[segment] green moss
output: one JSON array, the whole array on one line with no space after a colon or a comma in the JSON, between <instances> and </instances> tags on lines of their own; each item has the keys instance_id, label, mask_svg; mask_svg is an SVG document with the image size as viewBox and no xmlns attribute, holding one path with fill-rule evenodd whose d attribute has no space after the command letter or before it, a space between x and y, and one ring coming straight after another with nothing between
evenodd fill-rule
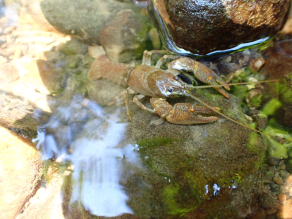
<instances>
[{"instance_id":1,"label":"green moss","mask_svg":"<svg viewBox=\"0 0 292 219\"><path fill-rule=\"evenodd\" d=\"M241 99L244 99L246 96L248 92L248 87L246 86L233 86L233 88L231 90L232 93L237 97ZM233 82L236 83L238 82Z\"/></svg>"},{"instance_id":2,"label":"green moss","mask_svg":"<svg viewBox=\"0 0 292 219\"><path fill-rule=\"evenodd\" d=\"M199 206L201 202L198 196L194 190L192 189L185 191L180 186L176 184L177 185L172 185L166 186L164 187L162 195L164 203L166 207L167 211L168 214L173 215L183 216L184 215L192 210L193 210Z\"/></svg>"},{"instance_id":3,"label":"green moss","mask_svg":"<svg viewBox=\"0 0 292 219\"><path fill-rule=\"evenodd\" d=\"M255 132L251 132L249 135L249 141L247 145L247 146L249 150L258 154L259 154L260 150L261 149L257 148L257 146L259 138L258 134Z\"/></svg>"},{"instance_id":4,"label":"green moss","mask_svg":"<svg viewBox=\"0 0 292 219\"><path fill-rule=\"evenodd\" d=\"M271 156L279 159L283 159L288 157L288 149L292 148L292 136L290 135L286 132L282 130L275 128L270 127L272 126L267 126L267 127L263 132L267 134L268 135L262 135L264 142L267 145L269 153ZM287 141L279 142L277 139L282 139Z\"/></svg>"},{"instance_id":5,"label":"green moss","mask_svg":"<svg viewBox=\"0 0 292 219\"><path fill-rule=\"evenodd\" d=\"M258 94L249 99L251 105L257 108L261 105L262 101L262 96L263 98L262 94Z\"/></svg>"},{"instance_id":6,"label":"green moss","mask_svg":"<svg viewBox=\"0 0 292 219\"><path fill-rule=\"evenodd\" d=\"M282 105L282 103L278 100L275 98L274 98L270 100L263 108L261 112L263 114L267 116L273 115L277 109L279 109Z\"/></svg>"},{"instance_id":7,"label":"green moss","mask_svg":"<svg viewBox=\"0 0 292 219\"><path fill-rule=\"evenodd\" d=\"M147 148L154 148L158 146L164 146L169 145L173 143L173 141L178 141L175 139L173 139L165 137L153 137L155 138L142 139L137 141L137 145L138 145L140 150L143 150Z\"/></svg>"}]
</instances>

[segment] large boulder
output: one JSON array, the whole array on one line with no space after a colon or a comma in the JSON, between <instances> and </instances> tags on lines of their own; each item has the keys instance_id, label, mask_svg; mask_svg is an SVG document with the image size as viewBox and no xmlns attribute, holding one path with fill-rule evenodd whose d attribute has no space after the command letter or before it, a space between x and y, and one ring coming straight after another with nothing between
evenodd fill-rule
<instances>
[{"instance_id":1,"label":"large boulder","mask_svg":"<svg viewBox=\"0 0 292 219\"><path fill-rule=\"evenodd\" d=\"M152 1L149 8L155 23L160 32L164 45L171 50L181 53L191 53L199 55L205 55L214 52L230 51L239 49L238 45L246 43L251 46L251 42L275 35L281 28L284 24L290 4L290 0L277 1L255 0L235 0L231 1L213 0L199 1L177 0L160 0Z\"/></svg>"}]
</instances>

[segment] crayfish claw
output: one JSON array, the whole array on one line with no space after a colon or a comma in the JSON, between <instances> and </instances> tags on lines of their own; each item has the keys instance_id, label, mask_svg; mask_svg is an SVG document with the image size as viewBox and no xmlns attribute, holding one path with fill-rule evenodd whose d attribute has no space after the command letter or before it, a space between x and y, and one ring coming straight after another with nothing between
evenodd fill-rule
<instances>
[{"instance_id":1,"label":"crayfish claw","mask_svg":"<svg viewBox=\"0 0 292 219\"><path fill-rule=\"evenodd\" d=\"M217 111L221 110L217 107L211 107L212 109L209 108L205 106L201 106L193 105L190 103L178 103L173 106L168 103L165 99L159 98L151 98L150 100L154 109L154 110L157 114L163 118L164 118L169 122L174 124L187 125L199 124L206 123L215 122L218 118L214 116L203 116L198 114L207 114L214 113L213 108L216 112Z\"/></svg>"}]
</instances>

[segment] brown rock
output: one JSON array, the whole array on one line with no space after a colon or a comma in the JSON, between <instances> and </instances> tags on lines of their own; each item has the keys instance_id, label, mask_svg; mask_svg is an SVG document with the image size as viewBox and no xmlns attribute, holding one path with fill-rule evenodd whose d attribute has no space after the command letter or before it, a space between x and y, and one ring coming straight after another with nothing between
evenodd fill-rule
<instances>
[{"instance_id":1,"label":"brown rock","mask_svg":"<svg viewBox=\"0 0 292 219\"><path fill-rule=\"evenodd\" d=\"M134 59L135 55L142 56L143 52L146 47L145 41L148 28L143 23L143 17L138 16L131 10L127 9L119 12L113 19L113 20L106 24L104 28L102 29L99 37L100 43L103 47L106 52L107 56L113 61L118 62L128 62Z\"/></svg>"},{"instance_id":2,"label":"brown rock","mask_svg":"<svg viewBox=\"0 0 292 219\"><path fill-rule=\"evenodd\" d=\"M178 51L183 49L195 54L204 55L214 51L223 50L227 50L245 42L250 42L274 35L279 31L284 24L285 20L290 4L289 0L276 1L256 0L235 0L231 1L213 0L198 1L178 0L170 0L166 1L162 0L157 0L150 3L149 8L149 12L152 16L157 27L163 39L164 46L174 51Z\"/></svg>"},{"instance_id":3,"label":"brown rock","mask_svg":"<svg viewBox=\"0 0 292 219\"><path fill-rule=\"evenodd\" d=\"M10 131L0 126L0 163L1 169L0 192L0 204L1 218L15 218L18 213L20 213L25 203L34 193L39 183L41 175L40 173L41 163L40 156L38 152L34 147L28 140L22 139L15 135Z\"/></svg>"},{"instance_id":4,"label":"brown rock","mask_svg":"<svg viewBox=\"0 0 292 219\"><path fill-rule=\"evenodd\" d=\"M286 201L283 206L283 210L278 212L277 214L277 218L280 219L291 219L292 217L292 199L290 199Z\"/></svg>"},{"instance_id":5,"label":"brown rock","mask_svg":"<svg viewBox=\"0 0 292 219\"><path fill-rule=\"evenodd\" d=\"M29 74L24 77L23 76L23 81L26 86L31 88L43 94L50 94L56 92L62 87L62 83L63 75L54 68L53 64L50 64L52 63L41 60L35 60L30 63L29 68Z\"/></svg>"},{"instance_id":6,"label":"brown rock","mask_svg":"<svg viewBox=\"0 0 292 219\"><path fill-rule=\"evenodd\" d=\"M284 194L278 194L277 196L280 202L282 202L286 201L286 197L287 199L286 194L282 193Z\"/></svg>"},{"instance_id":7,"label":"brown rock","mask_svg":"<svg viewBox=\"0 0 292 219\"><path fill-rule=\"evenodd\" d=\"M102 55L105 55L105 53L104 49L100 46L90 46L89 45L88 50L89 55L93 58L97 58Z\"/></svg>"},{"instance_id":8,"label":"brown rock","mask_svg":"<svg viewBox=\"0 0 292 219\"><path fill-rule=\"evenodd\" d=\"M273 181L279 185L283 185L284 183L282 178L280 177L275 177L274 176Z\"/></svg>"},{"instance_id":9,"label":"brown rock","mask_svg":"<svg viewBox=\"0 0 292 219\"><path fill-rule=\"evenodd\" d=\"M258 72L260 68L264 65L265 61L263 58L264 57L260 57L258 58L252 58L249 63L249 68L250 66L251 71L255 73Z\"/></svg>"}]
</instances>

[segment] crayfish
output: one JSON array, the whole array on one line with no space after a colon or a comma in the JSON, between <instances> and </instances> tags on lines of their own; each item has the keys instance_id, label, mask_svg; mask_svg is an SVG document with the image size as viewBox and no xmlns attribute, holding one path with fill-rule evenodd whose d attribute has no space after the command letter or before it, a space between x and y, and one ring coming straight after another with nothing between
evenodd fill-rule
<instances>
[{"instance_id":1,"label":"crayfish","mask_svg":"<svg viewBox=\"0 0 292 219\"><path fill-rule=\"evenodd\" d=\"M104 55L100 56L91 67L88 77L94 80L101 78L105 78L113 82L122 85L129 87L112 101L109 105L114 104L119 98L123 97L125 101L128 116L131 119L127 102L127 94L140 94L134 96L133 100L140 108L149 112L158 114L162 118L173 124L189 125L196 124L213 122L217 120L217 116L203 116L200 114L209 114L215 112L227 117L218 111L221 110L217 107L211 107L190 93L195 87L189 81L189 77L180 74L181 70L187 73L191 73L201 82L215 86L214 88L227 98L229 98L229 94L220 86L223 86L226 90L230 90L228 84L220 77L210 69L199 62L187 57L172 57L174 60L168 64L168 70L161 70L161 66L169 56L165 55L158 61L155 67L151 65L151 58L152 52L144 51L143 60L141 65L134 66L129 64L115 63L111 61ZM186 96L194 99L205 106L199 106L188 103L178 103L173 106L166 101L166 98L174 98L180 96ZM154 109L148 108L139 101L146 96L151 96L150 101Z\"/></svg>"}]
</instances>

